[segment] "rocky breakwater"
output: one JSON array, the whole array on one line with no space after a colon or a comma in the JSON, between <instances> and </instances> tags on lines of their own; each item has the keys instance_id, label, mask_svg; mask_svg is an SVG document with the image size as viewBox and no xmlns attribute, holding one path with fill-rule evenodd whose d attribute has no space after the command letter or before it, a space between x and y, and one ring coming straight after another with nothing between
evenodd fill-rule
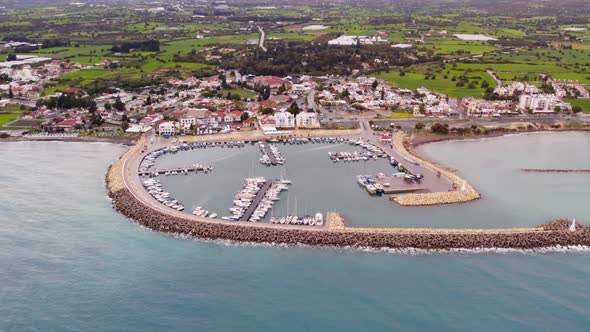
<instances>
[{"instance_id":1,"label":"rocky breakwater","mask_svg":"<svg viewBox=\"0 0 590 332\"><path fill-rule=\"evenodd\" d=\"M590 169L522 169L522 171L532 173L590 173Z\"/></svg>"},{"instance_id":2,"label":"rocky breakwater","mask_svg":"<svg viewBox=\"0 0 590 332\"><path fill-rule=\"evenodd\" d=\"M403 206L424 206L444 204L450 204L468 202L479 199L481 196L468 182L450 171L423 159L416 155L411 153L407 148L404 143L407 137L402 131L398 131L393 138L393 144L396 150L407 158L418 163L448 178L453 184L454 190L448 192L418 193L408 194L393 198L394 201Z\"/></svg>"},{"instance_id":3,"label":"rocky breakwater","mask_svg":"<svg viewBox=\"0 0 590 332\"><path fill-rule=\"evenodd\" d=\"M289 229L289 227L274 227L270 225L248 225L219 222L202 222L169 215L155 210L138 201L127 189L109 193L115 209L143 226L156 231L172 234L177 234L206 239L220 239L244 242L264 243L299 244L319 246L390 248L449 249L463 248L467 249L484 248L517 248L526 249L556 246L590 245L590 229L579 224L574 232L568 229L569 221L558 221L527 230L440 230L426 230L401 231L380 229L373 232L368 228L358 232L353 228L340 228L333 230L317 230Z\"/></svg>"}]
</instances>

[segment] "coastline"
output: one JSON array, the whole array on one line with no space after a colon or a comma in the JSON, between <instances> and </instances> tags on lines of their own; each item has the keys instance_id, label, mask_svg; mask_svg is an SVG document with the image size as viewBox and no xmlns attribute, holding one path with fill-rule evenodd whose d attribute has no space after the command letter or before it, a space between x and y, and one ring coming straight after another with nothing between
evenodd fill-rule
<instances>
[{"instance_id":1,"label":"coastline","mask_svg":"<svg viewBox=\"0 0 590 332\"><path fill-rule=\"evenodd\" d=\"M259 243L340 247L367 248L379 249L384 248L398 249L407 248L434 250L498 248L527 249L561 246L590 246L590 228L579 224L574 232L568 230L571 220L558 220L531 228L499 229L415 229L389 228L355 228L346 226L341 216L335 213L329 213L326 217L328 224L326 228L314 229L257 223L240 223L203 218L177 213L156 207L133 193L134 188L125 181L125 177L132 176L130 166L134 158L139 158L145 137L124 154L109 167L106 178L106 187L114 209L135 222L149 229L160 232L204 239Z\"/></svg>"}]
</instances>

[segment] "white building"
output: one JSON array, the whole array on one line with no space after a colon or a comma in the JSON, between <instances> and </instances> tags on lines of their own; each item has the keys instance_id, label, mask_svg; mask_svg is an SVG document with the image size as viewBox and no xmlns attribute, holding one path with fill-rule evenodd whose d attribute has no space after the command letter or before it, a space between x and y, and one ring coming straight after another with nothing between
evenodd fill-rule
<instances>
[{"instance_id":1,"label":"white building","mask_svg":"<svg viewBox=\"0 0 590 332\"><path fill-rule=\"evenodd\" d=\"M174 123L170 122L164 122L159 125L158 130L160 135L174 135L176 132L176 127Z\"/></svg>"},{"instance_id":2,"label":"white building","mask_svg":"<svg viewBox=\"0 0 590 332\"><path fill-rule=\"evenodd\" d=\"M357 43L364 45L370 45L380 43L387 43L387 40L383 39L379 36L368 37L366 36L361 36L343 35L335 39L328 41L328 45L350 46L357 45Z\"/></svg>"},{"instance_id":3,"label":"white building","mask_svg":"<svg viewBox=\"0 0 590 332\"><path fill-rule=\"evenodd\" d=\"M551 94L538 94L536 95L521 95L519 99L519 108L522 110L529 110L535 113L551 113L556 111L558 107L561 111L571 110L571 105L562 101L560 98L555 95Z\"/></svg>"},{"instance_id":4,"label":"white building","mask_svg":"<svg viewBox=\"0 0 590 332\"><path fill-rule=\"evenodd\" d=\"M196 126L197 122L195 117L193 116L184 116L179 119L180 129L181 129L186 133L191 131L191 126L194 128Z\"/></svg>"},{"instance_id":5,"label":"white building","mask_svg":"<svg viewBox=\"0 0 590 332\"><path fill-rule=\"evenodd\" d=\"M297 127L302 128L316 128L320 127L319 119L317 113L313 112L302 112L298 114L297 113L296 120Z\"/></svg>"},{"instance_id":6,"label":"white building","mask_svg":"<svg viewBox=\"0 0 590 332\"><path fill-rule=\"evenodd\" d=\"M294 128L295 126L295 116L292 114L288 112L278 112L274 114L274 116L275 124L276 128Z\"/></svg>"}]
</instances>

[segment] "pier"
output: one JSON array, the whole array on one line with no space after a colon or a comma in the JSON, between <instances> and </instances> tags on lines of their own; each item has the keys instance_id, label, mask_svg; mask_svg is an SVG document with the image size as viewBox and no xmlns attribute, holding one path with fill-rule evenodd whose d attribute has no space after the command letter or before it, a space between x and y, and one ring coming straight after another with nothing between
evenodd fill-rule
<instances>
[{"instance_id":1,"label":"pier","mask_svg":"<svg viewBox=\"0 0 590 332\"><path fill-rule=\"evenodd\" d=\"M263 184L259 191L257 192L255 197L251 204L250 205L246 210L243 215L240 219L240 221L248 221L264 197L266 193L270 188L273 182L272 180L266 180Z\"/></svg>"},{"instance_id":2,"label":"pier","mask_svg":"<svg viewBox=\"0 0 590 332\"><path fill-rule=\"evenodd\" d=\"M278 163L275 155L271 149L270 147L270 143L268 141L264 141L262 146L261 149L263 153L264 154L268 156L272 165L277 165Z\"/></svg>"},{"instance_id":3,"label":"pier","mask_svg":"<svg viewBox=\"0 0 590 332\"><path fill-rule=\"evenodd\" d=\"M139 176L144 176L159 175L168 173L172 173L176 172L176 174L180 173L195 172L201 171L208 172L212 170L211 166L196 165L196 166L178 168L164 169L145 171L140 171L138 172Z\"/></svg>"}]
</instances>

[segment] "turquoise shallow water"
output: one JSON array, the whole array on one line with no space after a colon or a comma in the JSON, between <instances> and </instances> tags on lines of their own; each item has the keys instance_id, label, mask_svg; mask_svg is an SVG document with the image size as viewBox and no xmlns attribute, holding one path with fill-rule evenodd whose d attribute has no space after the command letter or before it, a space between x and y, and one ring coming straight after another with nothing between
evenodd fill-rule
<instances>
[{"instance_id":1,"label":"turquoise shallow water","mask_svg":"<svg viewBox=\"0 0 590 332\"><path fill-rule=\"evenodd\" d=\"M589 291L590 257L588 252L535 254L514 253L492 254L407 254L345 250L241 245L174 238L146 230L126 220L111 209L103 187L103 176L106 168L124 149L114 145L66 143L0 143L0 201L3 207L0 211L0 331L277 331L360 331L425 331L501 331L587 331L590 321Z\"/></svg>"}]
</instances>

